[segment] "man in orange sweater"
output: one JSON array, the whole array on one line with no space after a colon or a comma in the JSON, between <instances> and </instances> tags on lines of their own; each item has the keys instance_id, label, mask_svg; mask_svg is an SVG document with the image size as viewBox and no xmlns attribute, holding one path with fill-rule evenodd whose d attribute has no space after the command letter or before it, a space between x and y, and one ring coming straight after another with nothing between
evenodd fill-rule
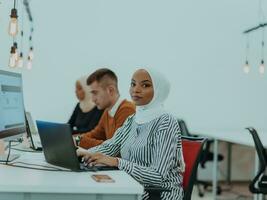
<instances>
[{"instance_id":1,"label":"man in orange sweater","mask_svg":"<svg viewBox=\"0 0 267 200\"><path fill-rule=\"evenodd\" d=\"M114 72L107 68L103 68L97 70L89 76L87 80L87 84L91 87L92 100L96 105L100 109L105 109L105 110L98 124L94 129L87 133L83 134L80 140L79 146L87 149L96 146L100 144L106 140L112 138L113 135L118 128L121 127L125 120L131 115L135 113L135 105L127 100L121 98L118 89L118 82L117 77Z\"/></svg>"}]
</instances>

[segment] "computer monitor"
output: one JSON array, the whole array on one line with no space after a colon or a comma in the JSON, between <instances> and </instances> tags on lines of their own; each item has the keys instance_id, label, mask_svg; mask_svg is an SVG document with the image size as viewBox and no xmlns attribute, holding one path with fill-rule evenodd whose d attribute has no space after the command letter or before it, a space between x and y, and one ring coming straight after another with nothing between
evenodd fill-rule
<instances>
[{"instance_id":1,"label":"computer monitor","mask_svg":"<svg viewBox=\"0 0 267 200\"><path fill-rule=\"evenodd\" d=\"M3 139L4 141L8 141L16 139L23 136L22 135L26 130L25 118L24 107L23 95L22 84L22 78L21 74L7 71L0 70L0 139Z\"/></svg>"}]
</instances>

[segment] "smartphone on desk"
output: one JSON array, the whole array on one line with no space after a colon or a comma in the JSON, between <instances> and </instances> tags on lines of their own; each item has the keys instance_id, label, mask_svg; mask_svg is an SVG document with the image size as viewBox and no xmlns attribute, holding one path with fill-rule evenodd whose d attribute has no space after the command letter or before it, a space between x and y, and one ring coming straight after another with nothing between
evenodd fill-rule
<instances>
[{"instance_id":1,"label":"smartphone on desk","mask_svg":"<svg viewBox=\"0 0 267 200\"><path fill-rule=\"evenodd\" d=\"M116 181L109 176L104 174L95 174L91 176L96 182L107 183L111 183Z\"/></svg>"}]
</instances>

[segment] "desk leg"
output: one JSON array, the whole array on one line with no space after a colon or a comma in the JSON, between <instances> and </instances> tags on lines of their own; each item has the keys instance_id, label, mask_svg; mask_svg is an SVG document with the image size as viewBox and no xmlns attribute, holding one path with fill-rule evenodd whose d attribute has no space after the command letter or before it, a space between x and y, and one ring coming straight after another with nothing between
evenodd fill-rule
<instances>
[{"instance_id":1,"label":"desk leg","mask_svg":"<svg viewBox=\"0 0 267 200\"><path fill-rule=\"evenodd\" d=\"M217 179L218 165L217 167L218 163L218 140L216 139L214 139L214 146L213 155L214 153L213 162L213 178L212 187L213 195L213 199L216 200L217 192Z\"/></svg>"},{"instance_id":2,"label":"desk leg","mask_svg":"<svg viewBox=\"0 0 267 200\"><path fill-rule=\"evenodd\" d=\"M227 153L227 184L230 185L231 183L231 165L232 157L231 159L232 153L232 143L228 142L227 145L227 150L228 148Z\"/></svg>"}]
</instances>

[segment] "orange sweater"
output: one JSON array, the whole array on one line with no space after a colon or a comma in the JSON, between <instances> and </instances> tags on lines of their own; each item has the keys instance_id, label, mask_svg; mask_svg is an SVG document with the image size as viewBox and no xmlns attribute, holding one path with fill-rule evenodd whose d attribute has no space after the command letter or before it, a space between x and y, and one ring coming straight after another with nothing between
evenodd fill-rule
<instances>
[{"instance_id":1,"label":"orange sweater","mask_svg":"<svg viewBox=\"0 0 267 200\"><path fill-rule=\"evenodd\" d=\"M89 149L90 148L98 145L102 143L106 140L112 138L113 135L118 128L122 126L124 122L128 117L129 116L135 113L135 108L134 104L126 100L123 100L119 106L113 118L108 114L108 110L105 110L97 126L92 130L82 135L80 142L80 146L83 148Z\"/></svg>"}]
</instances>

